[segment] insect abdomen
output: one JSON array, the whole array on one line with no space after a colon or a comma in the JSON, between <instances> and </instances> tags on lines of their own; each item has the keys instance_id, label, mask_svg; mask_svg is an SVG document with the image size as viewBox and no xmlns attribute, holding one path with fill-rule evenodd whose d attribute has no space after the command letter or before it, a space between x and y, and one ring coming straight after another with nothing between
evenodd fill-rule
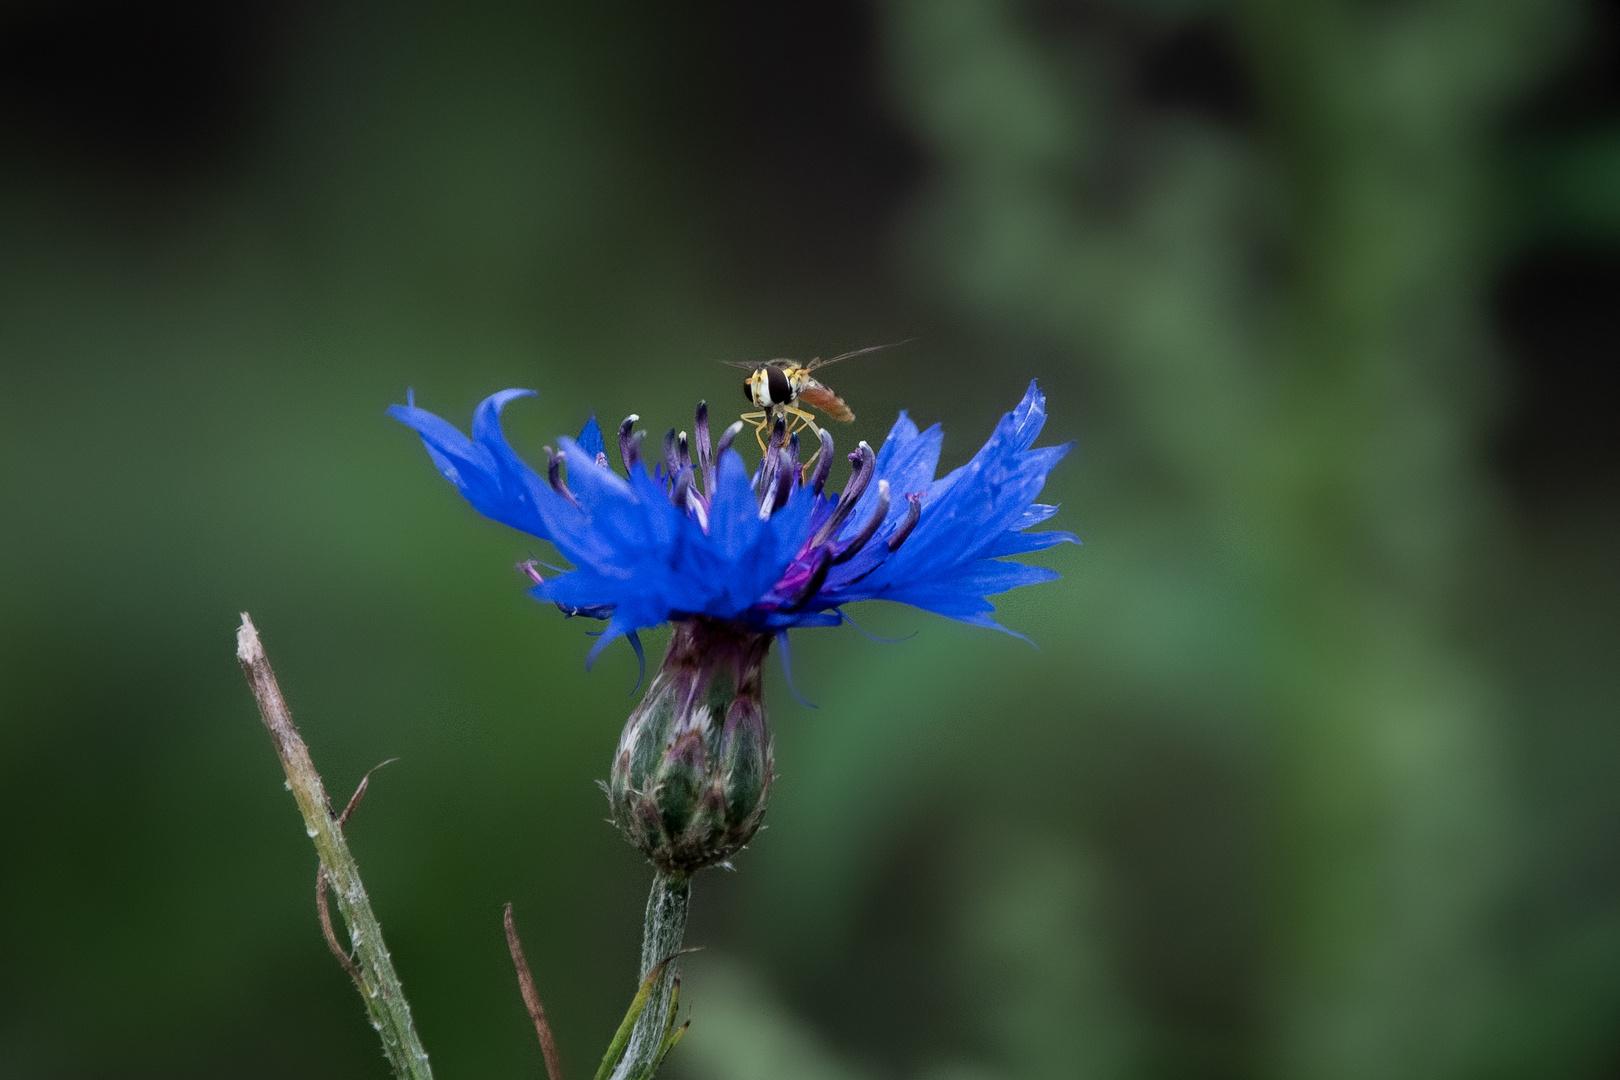
<instances>
[{"instance_id":1,"label":"insect abdomen","mask_svg":"<svg viewBox=\"0 0 1620 1080\"><path fill-rule=\"evenodd\" d=\"M846 423L854 421L854 415L845 402L836 394L822 384L811 378L805 378L798 394L804 401L825 413L833 420Z\"/></svg>"}]
</instances>

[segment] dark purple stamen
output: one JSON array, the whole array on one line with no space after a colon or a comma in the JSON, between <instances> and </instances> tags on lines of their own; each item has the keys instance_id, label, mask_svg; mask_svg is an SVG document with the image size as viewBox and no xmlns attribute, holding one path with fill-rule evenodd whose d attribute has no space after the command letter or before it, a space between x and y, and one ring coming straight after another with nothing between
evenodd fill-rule
<instances>
[{"instance_id":1,"label":"dark purple stamen","mask_svg":"<svg viewBox=\"0 0 1620 1080\"><path fill-rule=\"evenodd\" d=\"M919 520L922 495L919 491L905 495L908 502L907 514L901 524L887 542L888 549L891 553L898 550L909 536Z\"/></svg>"},{"instance_id":2,"label":"dark purple stamen","mask_svg":"<svg viewBox=\"0 0 1620 1080\"><path fill-rule=\"evenodd\" d=\"M814 470L810 478L810 486L818 495L822 492L832 467L834 455L834 445L832 435L824 428L817 428L820 444L820 449L816 458Z\"/></svg>"},{"instance_id":3,"label":"dark purple stamen","mask_svg":"<svg viewBox=\"0 0 1620 1080\"><path fill-rule=\"evenodd\" d=\"M776 512L776 479L782 470L782 451L773 447L765 447L765 460L760 461L760 471L753 476L755 492L760 498L760 521L765 520Z\"/></svg>"},{"instance_id":4,"label":"dark purple stamen","mask_svg":"<svg viewBox=\"0 0 1620 1080\"><path fill-rule=\"evenodd\" d=\"M663 446L663 459L666 477L672 479L680 470L682 466L677 453L677 432L672 428L665 434Z\"/></svg>"},{"instance_id":5,"label":"dark purple stamen","mask_svg":"<svg viewBox=\"0 0 1620 1080\"><path fill-rule=\"evenodd\" d=\"M767 446L761 467L755 478L760 506L760 519L766 520L786 503L797 479L796 453L797 445L796 439L792 441L791 446L784 446L777 436L783 433L783 423L779 420L771 441Z\"/></svg>"},{"instance_id":6,"label":"dark purple stamen","mask_svg":"<svg viewBox=\"0 0 1620 1080\"><path fill-rule=\"evenodd\" d=\"M738 420L724 430L717 442L714 457L718 460L732 445L745 426L744 421Z\"/></svg>"},{"instance_id":7,"label":"dark purple stamen","mask_svg":"<svg viewBox=\"0 0 1620 1080\"><path fill-rule=\"evenodd\" d=\"M714 456L712 452L706 401L699 401L696 411L694 430L698 467L702 479L704 493L712 498L714 491Z\"/></svg>"},{"instance_id":8,"label":"dark purple stamen","mask_svg":"<svg viewBox=\"0 0 1620 1080\"><path fill-rule=\"evenodd\" d=\"M823 586L834 562L830 549L822 548L817 551L815 563L809 576L785 607L787 611L796 611L809 601Z\"/></svg>"},{"instance_id":9,"label":"dark purple stamen","mask_svg":"<svg viewBox=\"0 0 1620 1080\"><path fill-rule=\"evenodd\" d=\"M786 457L783 467L792 471L794 481L798 479L798 469L800 449L800 441L798 433L794 433L790 438L785 451Z\"/></svg>"},{"instance_id":10,"label":"dark purple stamen","mask_svg":"<svg viewBox=\"0 0 1620 1080\"><path fill-rule=\"evenodd\" d=\"M694 516L703 532L707 534L709 530L709 503L694 487L688 492L686 509Z\"/></svg>"},{"instance_id":11,"label":"dark purple stamen","mask_svg":"<svg viewBox=\"0 0 1620 1080\"><path fill-rule=\"evenodd\" d=\"M875 468L875 453L863 439L857 452L848 455L853 471L850 481L839 497L833 513L812 538L810 542L811 546L818 546L826 543L835 536L868 486Z\"/></svg>"},{"instance_id":12,"label":"dark purple stamen","mask_svg":"<svg viewBox=\"0 0 1620 1080\"><path fill-rule=\"evenodd\" d=\"M760 468L753 478L756 493L760 502L760 514L762 519L769 518L773 506L776 474L779 467L779 458L774 446L767 446Z\"/></svg>"},{"instance_id":13,"label":"dark purple stamen","mask_svg":"<svg viewBox=\"0 0 1620 1080\"><path fill-rule=\"evenodd\" d=\"M689 466L680 470L675 478L671 495L671 501L677 508L695 517L703 531L707 534L709 526L708 519L709 501L697 488L697 476L695 470Z\"/></svg>"},{"instance_id":14,"label":"dark purple stamen","mask_svg":"<svg viewBox=\"0 0 1620 1080\"><path fill-rule=\"evenodd\" d=\"M787 498L778 491L778 480L780 472L787 468L786 453L782 446L787 439L787 420L779 416L771 427L771 440L765 444L765 457L760 462L760 471L753 476L753 482L760 498L760 521L771 517Z\"/></svg>"},{"instance_id":15,"label":"dark purple stamen","mask_svg":"<svg viewBox=\"0 0 1620 1080\"><path fill-rule=\"evenodd\" d=\"M693 494L694 474L693 470L688 467L680 470L676 475L671 495L671 502L677 507L685 511L688 507L689 496Z\"/></svg>"},{"instance_id":16,"label":"dark purple stamen","mask_svg":"<svg viewBox=\"0 0 1620 1080\"><path fill-rule=\"evenodd\" d=\"M640 439L631 437L634 424L639 420L638 414L631 414L620 424L618 438L622 461L627 473L631 472L640 459Z\"/></svg>"},{"instance_id":17,"label":"dark purple stamen","mask_svg":"<svg viewBox=\"0 0 1620 1080\"><path fill-rule=\"evenodd\" d=\"M772 512L780 509L788 501L797 477L796 453L786 448L779 448L776 452L778 460L775 479L775 491L772 508ZM794 442L796 451L796 438Z\"/></svg>"},{"instance_id":18,"label":"dark purple stamen","mask_svg":"<svg viewBox=\"0 0 1620 1080\"><path fill-rule=\"evenodd\" d=\"M890 501L888 480L878 480L877 506L857 535L840 548L832 560L835 565L845 562L858 553L870 540L886 519Z\"/></svg>"},{"instance_id":19,"label":"dark purple stamen","mask_svg":"<svg viewBox=\"0 0 1620 1080\"><path fill-rule=\"evenodd\" d=\"M561 469L566 460L565 453L555 451L549 446L544 447L548 459L547 474L549 483L554 492L566 499L571 504L578 509L579 503L575 497L567 487L562 476Z\"/></svg>"}]
</instances>

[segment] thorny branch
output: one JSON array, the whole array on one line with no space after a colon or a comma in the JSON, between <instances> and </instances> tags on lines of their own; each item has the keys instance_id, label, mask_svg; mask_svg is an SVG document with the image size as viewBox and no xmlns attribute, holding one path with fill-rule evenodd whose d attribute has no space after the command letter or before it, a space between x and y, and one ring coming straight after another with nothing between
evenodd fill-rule
<instances>
[{"instance_id":1,"label":"thorny branch","mask_svg":"<svg viewBox=\"0 0 1620 1080\"><path fill-rule=\"evenodd\" d=\"M293 722L251 618L244 612L237 634L237 654L253 692L263 722L270 735L320 861L317 883L318 905L327 942L354 979L374 1027L379 1032L385 1054L399 1080L432 1080L431 1068L412 1021L409 1008L355 863L342 832L343 819L334 814L305 744ZM339 947L326 904L328 883L336 896L338 908L348 928L353 948L353 959ZM364 780L343 816L354 808L366 787Z\"/></svg>"}]
</instances>

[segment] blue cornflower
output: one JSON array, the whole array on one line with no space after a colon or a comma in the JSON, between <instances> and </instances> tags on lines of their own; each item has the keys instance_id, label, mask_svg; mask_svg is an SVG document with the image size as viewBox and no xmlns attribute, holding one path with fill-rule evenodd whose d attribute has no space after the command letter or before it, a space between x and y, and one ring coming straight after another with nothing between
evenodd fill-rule
<instances>
[{"instance_id":1,"label":"blue cornflower","mask_svg":"<svg viewBox=\"0 0 1620 1080\"><path fill-rule=\"evenodd\" d=\"M844 605L871 598L898 601L965 622L1001 629L987 596L1057 577L1056 571L1005 559L1077 539L1066 531L1027 532L1058 509L1035 501L1049 472L1074 444L1031 449L1045 421L1045 397L1034 384L968 464L935 478L943 434L938 423L921 432L903 411L876 454L864 441L848 458L853 472L841 493L825 491L835 456L832 437L822 429L812 459L801 467L799 439L776 421L760 468L751 474L732 445L743 424L728 427L712 450L706 406L699 404L693 438L671 431L650 471L644 462L635 415L620 425L618 443L625 476L609 467L602 434L593 416L577 439L561 438L543 477L520 459L502 434L499 414L507 402L535 392L511 388L486 398L476 410L470 438L447 421L410 403L391 407L388 413L417 431L440 471L481 514L551 543L575 569L545 579L533 563L521 564L534 582L531 592L566 612L607 620L587 663L615 638L625 635L641 655L637 631L667 622L712 621L744 634L784 637L790 627L839 625Z\"/></svg>"}]
</instances>

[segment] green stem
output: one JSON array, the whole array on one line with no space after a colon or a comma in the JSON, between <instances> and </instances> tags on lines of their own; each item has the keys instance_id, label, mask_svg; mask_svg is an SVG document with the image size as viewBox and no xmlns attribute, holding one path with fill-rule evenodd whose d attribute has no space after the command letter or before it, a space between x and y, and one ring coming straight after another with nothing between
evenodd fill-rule
<instances>
[{"instance_id":1,"label":"green stem","mask_svg":"<svg viewBox=\"0 0 1620 1080\"><path fill-rule=\"evenodd\" d=\"M338 816L333 813L320 777L290 715L251 618L244 612L238 634L238 658L250 683L264 723L272 737L291 789L350 934L354 956L348 965L372 1022L382 1040L384 1052L399 1080L433 1080L430 1066L412 1021L409 1006L383 940L381 926L372 911L356 863L347 846Z\"/></svg>"},{"instance_id":2,"label":"green stem","mask_svg":"<svg viewBox=\"0 0 1620 1080\"><path fill-rule=\"evenodd\" d=\"M656 872L646 910L640 972L643 981L659 965L681 951L690 897L690 877ZM666 1033L672 993L678 974L675 964L669 963L651 988L644 1008L636 1022L623 1057L612 1075L612 1080L639 1080L651 1076L657 1064Z\"/></svg>"}]
</instances>

